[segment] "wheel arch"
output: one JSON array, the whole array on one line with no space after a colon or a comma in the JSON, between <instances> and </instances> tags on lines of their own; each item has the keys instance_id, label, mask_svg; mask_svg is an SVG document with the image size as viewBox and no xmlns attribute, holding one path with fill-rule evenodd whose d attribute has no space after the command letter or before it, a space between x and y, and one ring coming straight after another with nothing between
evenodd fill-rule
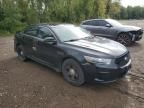
<instances>
[{"instance_id":1,"label":"wheel arch","mask_svg":"<svg viewBox=\"0 0 144 108\"><path fill-rule=\"evenodd\" d=\"M125 31L120 31L117 35L116 39L117 39L119 35L125 33L129 33Z\"/></svg>"},{"instance_id":2,"label":"wheel arch","mask_svg":"<svg viewBox=\"0 0 144 108\"><path fill-rule=\"evenodd\" d=\"M16 47L20 46L21 44L20 43L16 43Z\"/></svg>"},{"instance_id":3,"label":"wheel arch","mask_svg":"<svg viewBox=\"0 0 144 108\"><path fill-rule=\"evenodd\" d=\"M16 43L14 46L14 50L16 53L18 46L20 46L20 43Z\"/></svg>"},{"instance_id":4,"label":"wheel arch","mask_svg":"<svg viewBox=\"0 0 144 108\"><path fill-rule=\"evenodd\" d=\"M67 56L63 58L61 62L61 66L60 69L62 73L62 66L65 60L66 61L68 59L72 59L76 61L81 67L82 68L81 64L79 60L72 56Z\"/></svg>"},{"instance_id":5,"label":"wheel arch","mask_svg":"<svg viewBox=\"0 0 144 108\"><path fill-rule=\"evenodd\" d=\"M118 32L116 39L117 39L120 34L126 33L127 34L132 38L130 34L131 31L122 31Z\"/></svg>"}]
</instances>

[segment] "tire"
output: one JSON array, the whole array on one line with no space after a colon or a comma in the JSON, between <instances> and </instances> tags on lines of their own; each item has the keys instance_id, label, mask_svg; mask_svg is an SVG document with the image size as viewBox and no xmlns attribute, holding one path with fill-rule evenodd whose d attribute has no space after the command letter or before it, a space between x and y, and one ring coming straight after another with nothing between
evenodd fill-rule
<instances>
[{"instance_id":1,"label":"tire","mask_svg":"<svg viewBox=\"0 0 144 108\"><path fill-rule=\"evenodd\" d=\"M75 86L80 86L84 84L85 82L84 72L83 71L80 65L79 64L79 63L72 59L68 59L64 61L62 65L62 72L65 80L71 84Z\"/></svg>"},{"instance_id":2,"label":"tire","mask_svg":"<svg viewBox=\"0 0 144 108\"><path fill-rule=\"evenodd\" d=\"M126 33L122 33L118 35L117 41L122 44L126 46L130 46L132 44L132 40L130 36Z\"/></svg>"},{"instance_id":3,"label":"tire","mask_svg":"<svg viewBox=\"0 0 144 108\"><path fill-rule=\"evenodd\" d=\"M26 61L27 59L26 54L25 56L24 50L22 45L18 45L17 48L17 52L18 58L22 61Z\"/></svg>"}]
</instances>

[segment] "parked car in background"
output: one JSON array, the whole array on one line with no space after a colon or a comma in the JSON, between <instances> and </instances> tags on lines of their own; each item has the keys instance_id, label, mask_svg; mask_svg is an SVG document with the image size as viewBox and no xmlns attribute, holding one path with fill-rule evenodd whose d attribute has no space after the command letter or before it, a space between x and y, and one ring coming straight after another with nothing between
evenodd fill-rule
<instances>
[{"instance_id":1,"label":"parked car in background","mask_svg":"<svg viewBox=\"0 0 144 108\"><path fill-rule=\"evenodd\" d=\"M82 22L80 26L83 28L84 28L88 30L93 34L96 36L99 36L109 38L117 41L127 46L132 44L133 42L138 41L141 39L142 39L143 32L142 28L133 26L124 25L115 20L111 19L90 19L92 20L87 20Z\"/></svg>"},{"instance_id":2,"label":"parked car in background","mask_svg":"<svg viewBox=\"0 0 144 108\"><path fill-rule=\"evenodd\" d=\"M39 24L27 28L21 32L17 32L14 40L15 50L17 53L20 60L24 61L29 58L44 65L48 66L59 72L62 72L65 80L74 85L79 86L85 83L85 82L94 81L103 83L117 80L125 76L131 67L131 59L129 53L129 52L126 47L119 43L108 39L99 37L95 37L86 30L82 28L73 25L67 24L50 25L48 24Z\"/></svg>"}]
</instances>

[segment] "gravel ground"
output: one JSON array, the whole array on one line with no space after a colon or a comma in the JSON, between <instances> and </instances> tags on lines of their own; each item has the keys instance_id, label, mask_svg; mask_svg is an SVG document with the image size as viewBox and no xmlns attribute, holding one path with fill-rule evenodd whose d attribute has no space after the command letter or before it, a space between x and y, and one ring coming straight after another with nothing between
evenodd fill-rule
<instances>
[{"instance_id":1,"label":"gravel ground","mask_svg":"<svg viewBox=\"0 0 144 108\"><path fill-rule=\"evenodd\" d=\"M131 52L132 62L133 66L131 72L126 77L121 80L114 83L108 84L86 84L81 87L76 87L72 86L65 81L64 80L61 74L54 71L33 61L21 62L17 57L13 50L13 37L1 37L0 40L0 108L144 108L144 69L143 71L144 63L144 39L136 43L132 46L128 48ZM139 21L133 20L131 21L121 21L122 23L134 25L144 27L144 21Z\"/></svg>"}]
</instances>

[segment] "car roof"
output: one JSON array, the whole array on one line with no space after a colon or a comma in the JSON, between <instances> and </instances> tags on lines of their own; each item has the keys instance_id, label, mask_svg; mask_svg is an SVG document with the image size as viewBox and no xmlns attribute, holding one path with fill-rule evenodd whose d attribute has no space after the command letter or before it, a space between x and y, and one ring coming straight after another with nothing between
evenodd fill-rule
<instances>
[{"instance_id":1,"label":"car roof","mask_svg":"<svg viewBox=\"0 0 144 108\"><path fill-rule=\"evenodd\" d=\"M80 23L82 23L90 21L99 20L110 20L108 19L87 19L89 20L85 20Z\"/></svg>"},{"instance_id":2,"label":"car roof","mask_svg":"<svg viewBox=\"0 0 144 108\"><path fill-rule=\"evenodd\" d=\"M38 23L40 24L31 25L31 27L50 27L63 26L73 26L73 24L63 23Z\"/></svg>"}]
</instances>

